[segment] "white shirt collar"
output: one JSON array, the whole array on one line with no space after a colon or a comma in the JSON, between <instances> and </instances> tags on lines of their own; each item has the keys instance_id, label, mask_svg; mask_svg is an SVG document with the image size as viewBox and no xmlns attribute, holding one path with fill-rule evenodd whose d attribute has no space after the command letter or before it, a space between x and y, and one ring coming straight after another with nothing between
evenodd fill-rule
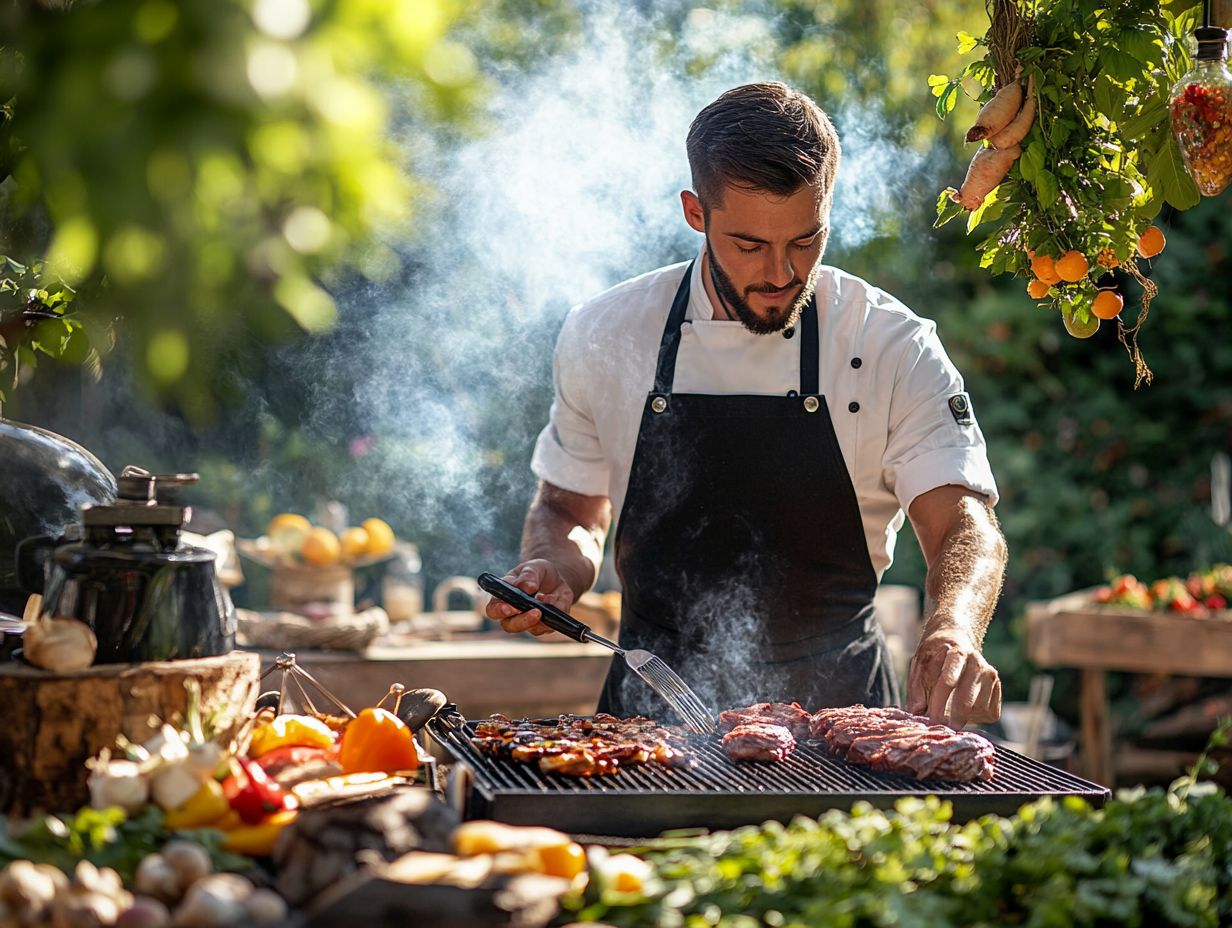
<instances>
[{"instance_id":1,"label":"white shirt collar","mask_svg":"<svg viewBox=\"0 0 1232 928\"><path fill-rule=\"evenodd\" d=\"M689 304L686 314L686 319L690 321L709 321L716 319L715 308L703 283L702 271L703 257L705 253L705 247L704 242L691 270Z\"/></svg>"}]
</instances>

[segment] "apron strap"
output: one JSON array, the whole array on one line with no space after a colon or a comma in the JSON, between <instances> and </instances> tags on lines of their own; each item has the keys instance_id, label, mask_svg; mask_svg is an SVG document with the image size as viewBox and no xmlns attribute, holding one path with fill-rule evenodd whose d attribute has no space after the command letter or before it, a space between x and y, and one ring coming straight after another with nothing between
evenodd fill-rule
<instances>
[{"instance_id":1,"label":"apron strap","mask_svg":"<svg viewBox=\"0 0 1232 928\"><path fill-rule=\"evenodd\" d=\"M690 293L690 282L696 258L688 266L676 293L661 338L653 392L665 397L671 394L673 385L676 362L681 336L681 328L685 319Z\"/></svg>"},{"instance_id":2,"label":"apron strap","mask_svg":"<svg viewBox=\"0 0 1232 928\"><path fill-rule=\"evenodd\" d=\"M653 390L653 394L666 397L672 393L676 363L681 337L681 329L685 320L689 300L691 279L696 260L689 262L675 296L661 338ZM798 323L801 332L800 365L801 383L800 392L802 396L819 395L819 330L816 306L816 293L804 309Z\"/></svg>"},{"instance_id":3,"label":"apron strap","mask_svg":"<svg viewBox=\"0 0 1232 928\"><path fill-rule=\"evenodd\" d=\"M800 353L801 351L800 365L801 385L800 390L801 396L815 396L819 394L819 326L816 305L816 294L814 293L801 315L799 322L801 339Z\"/></svg>"}]
</instances>

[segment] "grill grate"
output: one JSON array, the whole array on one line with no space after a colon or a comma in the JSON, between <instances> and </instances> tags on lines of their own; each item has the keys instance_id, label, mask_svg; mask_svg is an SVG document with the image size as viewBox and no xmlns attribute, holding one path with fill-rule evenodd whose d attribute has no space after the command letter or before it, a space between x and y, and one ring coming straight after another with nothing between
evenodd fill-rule
<instances>
[{"instance_id":1,"label":"grill grate","mask_svg":"<svg viewBox=\"0 0 1232 928\"><path fill-rule=\"evenodd\" d=\"M904 796L936 795L952 802L954 818L961 821L989 813L1011 815L1024 803L1046 796L1077 796L1101 806L1110 795L1107 789L1007 749L997 746L996 776L989 782L924 781L849 764L828 753L818 742L801 742L786 760L773 764L734 763L726 756L716 735L693 736L689 744L699 763L692 770L649 765L623 768L613 776L578 778L540 772L537 767L480 753L471 742L475 725L454 712L440 715L428 725L431 736L456 760L468 768L473 779L466 800L470 817L488 817L514 824L544 824L571 832L647 838L668 829L689 827L726 828L773 819L786 822L798 814L813 816L863 800L885 809Z\"/></svg>"}]
</instances>

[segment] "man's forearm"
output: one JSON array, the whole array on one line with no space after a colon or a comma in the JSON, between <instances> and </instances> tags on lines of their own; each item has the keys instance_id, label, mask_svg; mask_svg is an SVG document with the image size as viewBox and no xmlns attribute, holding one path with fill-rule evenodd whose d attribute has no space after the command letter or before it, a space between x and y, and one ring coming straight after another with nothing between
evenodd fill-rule
<instances>
[{"instance_id":1,"label":"man's forearm","mask_svg":"<svg viewBox=\"0 0 1232 928\"><path fill-rule=\"evenodd\" d=\"M607 527L605 518L587 524L574 513L554 500L552 491L540 488L527 514L523 531L521 553L522 561L541 558L551 562L577 598L594 584L602 559Z\"/></svg>"},{"instance_id":2,"label":"man's forearm","mask_svg":"<svg viewBox=\"0 0 1232 928\"><path fill-rule=\"evenodd\" d=\"M1006 544L991 509L974 499L966 497L961 503L959 516L930 561L925 587L924 634L943 630L966 631L977 645L981 645L1000 593L1007 556Z\"/></svg>"}]
</instances>

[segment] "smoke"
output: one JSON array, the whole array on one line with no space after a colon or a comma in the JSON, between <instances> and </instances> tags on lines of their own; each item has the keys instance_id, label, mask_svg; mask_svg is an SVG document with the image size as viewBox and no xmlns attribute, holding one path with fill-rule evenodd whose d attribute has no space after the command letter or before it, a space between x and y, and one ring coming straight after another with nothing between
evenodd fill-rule
<instances>
[{"instance_id":1,"label":"smoke","mask_svg":"<svg viewBox=\"0 0 1232 928\"><path fill-rule=\"evenodd\" d=\"M678 192L691 186L683 142L693 115L724 90L742 82L777 78L772 21L759 11L736 14L695 8L682 14L643 14L623 5L595 4L584 9L581 35L560 56L543 61L530 73L497 72L478 138L437 141L414 133L405 140L419 171L437 195L418 219L418 234L405 254L413 266L407 287L359 313L365 319L359 340L319 366L358 369L354 389L339 396L325 380L313 398L320 431L357 429L376 436L383 452L369 457L365 471L382 493L397 488L399 508L465 537L492 536L495 552L513 552L517 525L532 488L526 462L551 400L551 351L566 309L632 275L694 256L701 240L682 220ZM876 118L838 112L846 153L833 221L835 249L855 248L877 232L877 210L891 206L886 180L906 167L901 152L880 143Z\"/></svg>"},{"instance_id":2,"label":"smoke","mask_svg":"<svg viewBox=\"0 0 1232 928\"><path fill-rule=\"evenodd\" d=\"M509 566L516 554L522 516L534 487L527 462L551 401L551 358L556 335L568 308L629 277L695 255L701 240L683 221L677 193L691 185L683 142L694 114L731 85L778 78L776 24L763 5L754 3L732 12L669 5L581 3L579 34L544 50L530 69L493 65L477 133L446 135L410 121L399 140L430 197L417 199L414 226L403 241L384 243L402 257L403 275L397 285L348 284L336 288L343 319L336 333L278 352L255 382L232 391L244 399L232 415L246 427L220 431L209 449L151 413L136 421L124 447L140 447L142 437L151 453L124 457L167 460L180 469L200 466L186 455L230 455L240 463L228 479L245 492L311 512L303 486L328 487L348 502L355 519L380 514L423 546L426 562L437 575ZM904 152L888 144L875 111L847 111L822 100L843 136L844 156L834 210L830 262L878 234L881 215L894 207L889 191L913 165ZM296 440L326 445L321 455L293 454ZM239 435L260 437L261 449L228 446ZM302 438L269 424L279 421L298 424ZM107 455L110 439L99 433L99 452Z\"/></svg>"}]
</instances>

